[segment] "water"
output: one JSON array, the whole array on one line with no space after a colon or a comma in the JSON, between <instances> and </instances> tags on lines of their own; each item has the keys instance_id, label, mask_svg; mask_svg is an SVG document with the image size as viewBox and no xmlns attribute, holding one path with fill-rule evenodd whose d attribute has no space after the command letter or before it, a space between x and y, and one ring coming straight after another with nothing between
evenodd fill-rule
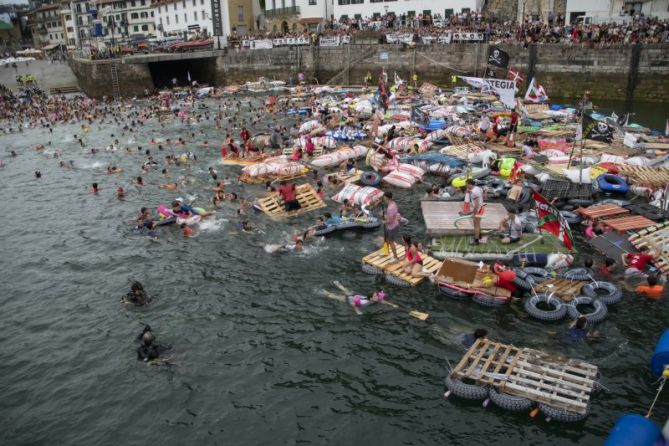
<instances>
[{"instance_id":1,"label":"water","mask_svg":"<svg viewBox=\"0 0 669 446\"><path fill-rule=\"evenodd\" d=\"M199 159L192 171L197 183L174 194L157 186L168 181L155 169L145 176L139 168L145 156L118 151L89 155L72 142L79 126L58 126L52 136L42 129L2 138L4 151L17 150L20 154L0 170L0 182L5 210L0 231L2 249L0 309L3 315L0 343L1 444L389 444L472 444L599 445L617 418L625 412L644 413L655 393L654 379L648 369L649 358L668 317L666 302L650 303L631 295L611 310L596 339L564 346L554 336L568 327L567 321L549 325L529 319L518 303L499 310L446 300L428 283L412 289L391 287L360 271L360 259L375 248L375 234L344 234L317 243L302 254L267 254L264 245L285 243L294 229L310 225L317 213L286 223L276 223L256 214L249 218L266 233L244 234L236 230L235 207L224 206L195 239L182 239L176 227L161 228L157 242L132 231L130 223L142 205L154 208L180 195L197 194L200 206L211 196L206 167L216 165L220 177L238 174L239 167L217 166L221 136L211 122L185 129L175 122L160 130L152 121L131 137L162 161L163 157L149 139L187 137L187 148L171 148L165 153L197 152ZM487 327L492 339L583 358L600 366L605 390L594 395L591 415L582 423L561 424L456 399L442 397L448 361L454 365L463 353L456 337L479 326ZM330 283L336 279L359 293L383 285L394 302L431 314L426 323L387 308L373 308L358 317L347 306L323 296L321 290L337 291ZM136 359L134 338L148 322L159 340L174 345L174 366L149 367ZM411 221L406 231L426 242L418 201L422 191L397 192L400 209ZM133 280L140 280L154 300L146 309L126 309L119 302ZM108 146L112 132L124 142L131 136L108 124L95 125L86 137L87 148ZM58 162L29 148L49 140L79 167L72 170L58 168ZM248 198L262 193L260 186L229 186ZM663 421L669 410L667 400L660 397L654 419ZM120 203L113 194L118 184L127 188L127 198ZM103 170L109 163L124 168L121 174L107 175ZM148 185L142 188L129 183L136 175L143 175ZM92 195L89 183L100 182L101 194ZM170 165L173 178L188 174ZM33 179L34 169L42 170L42 180ZM199 147L204 140L210 140L210 148Z\"/></svg>"}]
</instances>

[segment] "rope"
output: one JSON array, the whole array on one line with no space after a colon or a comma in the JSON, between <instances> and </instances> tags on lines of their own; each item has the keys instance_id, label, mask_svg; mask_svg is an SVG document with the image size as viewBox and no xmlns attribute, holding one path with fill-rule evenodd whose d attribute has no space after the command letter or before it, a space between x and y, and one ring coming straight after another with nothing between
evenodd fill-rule
<instances>
[{"instance_id":1,"label":"rope","mask_svg":"<svg viewBox=\"0 0 669 446\"><path fill-rule=\"evenodd\" d=\"M658 399L661 393L666 382L666 378L663 374L663 376L661 379L661 383L656 394L654 399L650 407L646 416L645 415L646 418L650 418L651 414Z\"/></svg>"}]
</instances>

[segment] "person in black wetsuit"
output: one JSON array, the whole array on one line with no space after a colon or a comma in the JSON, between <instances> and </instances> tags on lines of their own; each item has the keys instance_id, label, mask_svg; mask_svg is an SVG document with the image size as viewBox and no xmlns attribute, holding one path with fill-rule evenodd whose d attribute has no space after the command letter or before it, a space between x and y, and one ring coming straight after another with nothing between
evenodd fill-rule
<instances>
[{"instance_id":1,"label":"person in black wetsuit","mask_svg":"<svg viewBox=\"0 0 669 446\"><path fill-rule=\"evenodd\" d=\"M138 359L147 362L157 359L159 359L160 355L171 349L171 346L157 343L154 336L150 330L150 327L146 326L141 334L140 333L142 343L137 348L137 353Z\"/></svg>"},{"instance_id":2,"label":"person in black wetsuit","mask_svg":"<svg viewBox=\"0 0 669 446\"><path fill-rule=\"evenodd\" d=\"M131 289L126 295L123 299L124 303L132 304L136 306L143 306L147 304L149 299L141 283L135 280L131 285Z\"/></svg>"}]
</instances>

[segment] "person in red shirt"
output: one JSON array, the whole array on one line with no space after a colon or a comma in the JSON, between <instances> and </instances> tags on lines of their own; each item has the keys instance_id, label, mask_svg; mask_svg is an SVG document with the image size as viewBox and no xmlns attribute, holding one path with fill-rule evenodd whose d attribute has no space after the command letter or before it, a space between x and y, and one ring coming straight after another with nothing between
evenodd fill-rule
<instances>
[{"instance_id":1,"label":"person in red shirt","mask_svg":"<svg viewBox=\"0 0 669 446\"><path fill-rule=\"evenodd\" d=\"M244 127L243 127L240 133L240 138L242 139L243 143L245 143L249 140L251 136L249 131Z\"/></svg>"},{"instance_id":2,"label":"person in red shirt","mask_svg":"<svg viewBox=\"0 0 669 446\"><path fill-rule=\"evenodd\" d=\"M626 277L637 275L641 275L645 269L646 265L655 259L647 246L642 246L639 253L622 254L622 262L627 268L624 273Z\"/></svg>"},{"instance_id":3,"label":"person in red shirt","mask_svg":"<svg viewBox=\"0 0 669 446\"><path fill-rule=\"evenodd\" d=\"M516 278L516 274L513 270L509 269L505 263L497 262L493 267L493 271L497 276L496 285L501 288L508 290L512 296L517 297L522 297L522 292L518 290L515 284L513 283Z\"/></svg>"},{"instance_id":4,"label":"person in red shirt","mask_svg":"<svg viewBox=\"0 0 669 446\"><path fill-rule=\"evenodd\" d=\"M285 180L280 183L279 191L278 191L284 202L286 212L297 210L301 208L301 206L296 196L296 186L292 183L288 184Z\"/></svg>"}]
</instances>

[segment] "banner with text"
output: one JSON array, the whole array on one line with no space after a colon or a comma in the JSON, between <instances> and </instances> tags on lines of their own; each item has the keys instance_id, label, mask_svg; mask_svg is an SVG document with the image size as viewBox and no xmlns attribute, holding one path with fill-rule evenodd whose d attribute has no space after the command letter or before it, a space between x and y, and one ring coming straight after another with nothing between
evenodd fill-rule
<instances>
[{"instance_id":1,"label":"banner with text","mask_svg":"<svg viewBox=\"0 0 669 446\"><path fill-rule=\"evenodd\" d=\"M477 78L473 77L457 76L473 87L482 90L482 92L493 92L499 95L501 101L507 108L515 108L515 82L511 80Z\"/></svg>"}]
</instances>

